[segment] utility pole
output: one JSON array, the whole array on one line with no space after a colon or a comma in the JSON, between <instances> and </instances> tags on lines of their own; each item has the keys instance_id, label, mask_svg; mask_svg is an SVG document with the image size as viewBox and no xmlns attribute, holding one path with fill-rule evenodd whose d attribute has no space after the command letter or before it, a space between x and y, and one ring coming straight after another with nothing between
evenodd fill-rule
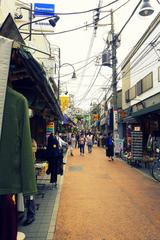
<instances>
[{"instance_id":1,"label":"utility pole","mask_svg":"<svg viewBox=\"0 0 160 240\"><path fill-rule=\"evenodd\" d=\"M61 60L61 51L59 46L58 48L58 87L57 96L58 94L57 98L59 106L61 106L60 101L60 74ZM58 135L60 130L59 118L57 120L57 129Z\"/></svg>"},{"instance_id":2,"label":"utility pole","mask_svg":"<svg viewBox=\"0 0 160 240\"><path fill-rule=\"evenodd\" d=\"M116 70L117 62L116 52L117 48L117 39L114 30L114 23L113 16L113 12L111 9L111 27L112 43L112 47L111 45L112 51L112 94L113 118L113 135L114 141L117 137L118 133L118 121L117 104L117 68Z\"/></svg>"},{"instance_id":3,"label":"utility pole","mask_svg":"<svg viewBox=\"0 0 160 240\"><path fill-rule=\"evenodd\" d=\"M118 131L118 120L117 95L117 58L116 54L118 45L120 43L120 39L119 39L117 34L115 34L114 30L114 26L113 13L112 9L108 12L110 12L111 18L111 23L106 25L111 25L111 31L109 32L108 39L107 38L108 47L103 51L102 58L102 64L103 66L107 66L112 68L112 85L111 83L112 89L112 100L113 118L113 136L114 140L118 139L119 138ZM107 99L107 96L105 96L105 99ZM109 49L110 47L111 49L111 50Z\"/></svg>"},{"instance_id":4,"label":"utility pole","mask_svg":"<svg viewBox=\"0 0 160 240\"><path fill-rule=\"evenodd\" d=\"M60 74L61 60L61 52L59 47L58 49L58 59L59 57L58 66L59 64L58 69L59 67L58 72L58 102L60 105Z\"/></svg>"}]
</instances>

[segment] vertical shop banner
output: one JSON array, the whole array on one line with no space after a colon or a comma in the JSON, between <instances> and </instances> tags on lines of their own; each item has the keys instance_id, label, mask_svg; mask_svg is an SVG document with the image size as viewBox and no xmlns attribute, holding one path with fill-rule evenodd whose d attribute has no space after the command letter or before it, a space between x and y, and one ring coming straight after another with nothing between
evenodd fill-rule
<instances>
[{"instance_id":1,"label":"vertical shop banner","mask_svg":"<svg viewBox=\"0 0 160 240\"><path fill-rule=\"evenodd\" d=\"M113 127L114 125L114 130L118 130L118 111L116 110L113 111L113 117L114 123Z\"/></svg>"},{"instance_id":2,"label":"vertical shop banner","mask_svg":"<svg viewBox=\"0 0 160 240\"><path fill-rule=\"evenodd\" d=\"M64 113L64 111L68 109L69 105L69 96L65 96L67 95L64 96L60 96L60 103L62 112Z\"/></svg>"},{"instance_id":3,"label":"vertical shop banner","mask_svg":"<svg viewBox=\"0 0 160 240\"><path fill-rule=\"evenodd\" d=\"M116 139L114 142L114 147L115 145L114 150L114 152L117 153L123 153L123 149L124 141L123 139Z\"/></svg>"},{"instance_id":4,"label":"vertical shop banner","mask_svg":"<svg viewBox=\"0 0 160 240\"><path fill-rule=\"evenodd\" d=\"M0 79L0 139L1 137L2 122L3 118L4 104L5 100L6 90L8 78L9 69L11 53L12 45L13 41L3 37L0 37L0 72L1 70Z\"/></svg>"},{"instance_id":5,"label":"vertical shop banner","mask_svg":"<svg viewBox=\"0 0 160 240\"><path fill-rule=\"evenodd\" d=\"M55 131L54 126L54 122L50 122L47 124L46 135L47 140L49 136L52 132L54 134Z\"/></svg>"},{"instance_id":6,"label":"vertical shop banner","mask_svg":"<svg viewBox=\"0 0 160 240\"><path fill-rule=\"evenodd\" d=\"M111 127L113 126L113 109L109 109L108 112L108 126Z\"/></svg>"}]
</instances>

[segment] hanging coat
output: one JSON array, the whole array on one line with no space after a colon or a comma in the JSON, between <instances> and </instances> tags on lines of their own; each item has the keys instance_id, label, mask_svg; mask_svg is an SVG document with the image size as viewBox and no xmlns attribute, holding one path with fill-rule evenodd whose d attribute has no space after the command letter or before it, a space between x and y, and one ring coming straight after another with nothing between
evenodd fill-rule
<instances>
[{"instance_id":1,"label":"hanging coat","mask_svg":"<svg viewBox=\"0 0 160 240\"><path fill-rule=\"evenodd\" d=\"M32 194L36 192L36 184L34 167L34 163L32 157L32 147L30 129L29 119L28 112L28 106L27 101L25 97L19 93L8 87L7 89L4 108L2 128L2 132L0 142L0 194L22 193L27 194Z\"/></svg>"}]
</instances>

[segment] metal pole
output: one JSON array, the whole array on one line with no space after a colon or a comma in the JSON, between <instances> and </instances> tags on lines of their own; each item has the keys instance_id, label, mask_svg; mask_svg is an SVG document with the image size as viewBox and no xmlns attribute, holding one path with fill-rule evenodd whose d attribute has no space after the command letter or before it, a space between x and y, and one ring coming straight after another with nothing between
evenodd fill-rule
<instances>
[{"instance_id":1,"label":"metal pole","mask_svg":"<svg viewBox=\"0 0 160 240\"><path fill-rule=\"evenodd\" d=\"M61 52L59 47L58 50L58 59L59 57L58 66L59 64L58 69L58 101L60 107L60 75L61 61ZM58 117L57 127L58 135L59 133L60 128L59 125L59 119Z\"/></svg>"},{"instance_id":2,"label":"metal pole","mask_svg":"<svg viewBox=\"0 0 160 240\"><path fill-rule=\"evenodd\" d=\"M117 76L116 63L117 65L116 50L117 46L116 45L116 38L114 30L113 12L111 9L111 25L112 41L112 93L113 109L113 135L114 141L117 137L118 131L118 122L117 105Z\"/></svg>"},{"instance_id":3,"label":"metal pole","mask_svg":"<svg viewBox=\"0 0 160 240\"><path fill-rule=\"evenodd\" d=\"M32 2L30 5L29 18L29 23L30 21L29 26L29 41L31 41L32 33Z\"/></svg>"},{"instance_id":4,"label":"metal pole","mask_svg":"<svg viewBox=\"0 0 160 240\"><path fill-rule=\"evenodd\" d=\"M58 102L60 105L60 75L61 61L61 55L60 48L58 48L58 52L59 62L58 77Z\"/></svg>"}]
</instances>

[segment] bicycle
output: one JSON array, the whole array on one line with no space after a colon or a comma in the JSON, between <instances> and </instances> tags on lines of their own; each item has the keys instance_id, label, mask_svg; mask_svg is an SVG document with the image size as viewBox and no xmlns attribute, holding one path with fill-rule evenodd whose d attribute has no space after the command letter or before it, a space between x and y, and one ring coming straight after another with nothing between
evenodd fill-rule
<instances>
[{"instance_id":1,"label":"bicycle","mask_svg":"<svg viewBox=\"0 0 160 240\"><path fill-rule=\"evenodd\" d=\"M157 158L154 162L151 169L151 173L154 178L155 179L160 182L160 150L158 149L156 149L157 154L158 152L158 157Z\"/></svg>"}]
</instances>

